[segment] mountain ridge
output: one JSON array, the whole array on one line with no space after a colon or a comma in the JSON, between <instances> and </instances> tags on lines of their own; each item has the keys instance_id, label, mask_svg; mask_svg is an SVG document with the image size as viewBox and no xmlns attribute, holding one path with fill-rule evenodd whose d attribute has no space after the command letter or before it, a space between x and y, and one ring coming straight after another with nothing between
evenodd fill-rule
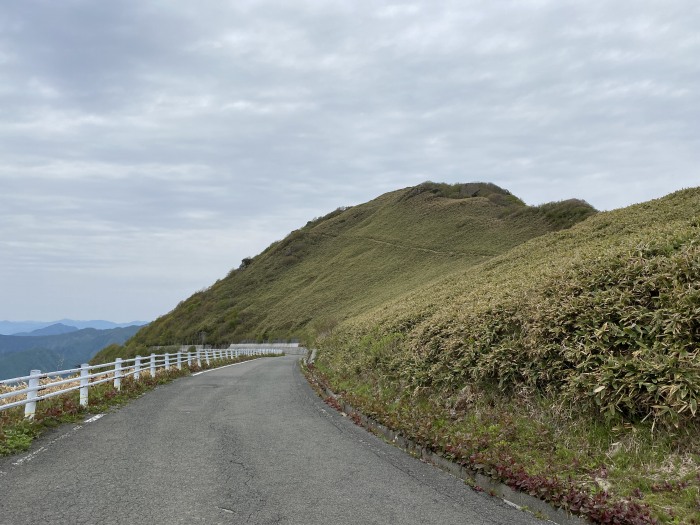
<instances>
[{"instance_id":1,"label":"mountain ridge","mask_svg":"<svg viewBox=\"0 0 700 525\"><path fill-rule=\"evenodd\" d=\"M77 327L68 325L61 323L57 323L48 326L44 328L40 328L29 332L19 332L11 335L17 336L30 337L43 336L60 335L80 330Z\"/></svg>"},{"instance_id":2,"label":"mountain ridge","mask_svg":"<svg viewBox=\"0 0 700 525\"><path fill-rule=\"evenodd\" d=\"M155 345L202 343L203 339L214 344L271 339L310 339L346 318L448 273L471 266L505 251L531 238L564 228L597 212L589 204L579 200L564 201L538 207L529 206L508 191L488 183L448 184L428 182L415 186L392 191L360 205L339 208L322 217L313 219L253 257L246 258L224 278L181 302L171 313L161 317L139 332L122 353L133 355ZM96 359L109 359L123 351L114 349L110 355L99 354Z\"/></svg>"},{"instance_id":3,"label":"mountain ridge","mask_svg":"<svg viewBox=\"0 0 700 525\"><path fill-rule=\"evenodd\" d=\"M122 328L135 325L142 326L149 323L146 321L135 321L124 323L120 323L104 320L77 320L64 318L56 321L42 321L26 320L18 321L0 320L0 335L14 335L18 333L30 333L33 331L46 328L52 325L61 324L74 327L77 329L91 328L98 329L103 329Z\"/></svg>"}]
</instances>

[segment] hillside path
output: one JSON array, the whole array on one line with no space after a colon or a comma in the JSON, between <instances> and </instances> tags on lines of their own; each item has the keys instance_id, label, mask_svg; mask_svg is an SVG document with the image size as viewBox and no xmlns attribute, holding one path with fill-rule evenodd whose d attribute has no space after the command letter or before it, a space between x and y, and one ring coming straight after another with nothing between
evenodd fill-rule
<instances>
[{"instance_id":1,"label":"hillside path","mask_svg":"<svg viewBox=\"0 0 700 525\"><path fill-rule=\"evenodd\" d=\"M35 443L30 454L0 459L0 525L39 523L64 524L331 524L542 524L539 520L496 499L471 490L463 482L413 458L363 430L325 404L312 391L298 369L298 356L255 360L183 378L155 390L96 421L53 430Z\"/></svg>"},{"instance_id":2,"label":"hillside path","mask_svg":"<svg viewBox=\"0 0 700 525\"><path fill-rule=\"evenodd\" d=\"M458 256L491 257L495 255L494 253L476 252L475 251L469 252L441 251L432 249L417 245L385 240L373 237L347 233L339 235L334 235L321 232L313 232L306 235L317 235L328 238L335 239L349 238L362 240L395 248L411 251L420 251L433 254L451 257Z\"/></svg>"}]
</instances>

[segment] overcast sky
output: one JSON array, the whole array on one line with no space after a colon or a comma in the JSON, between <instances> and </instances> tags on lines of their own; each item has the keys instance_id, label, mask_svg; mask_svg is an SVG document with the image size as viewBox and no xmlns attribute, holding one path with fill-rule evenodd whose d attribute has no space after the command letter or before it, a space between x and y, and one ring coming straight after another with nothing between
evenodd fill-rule
<instances>
[{"instance_id":1,"label":"overcast sky","mask_svg":"<svg viewBox=\"0 0 700 525\"><path fill-rule=\"evenodd\" d=\"M152 320L218 278L313 217L427 180L450 182L488 181L503 186L530 204L577 197L605 210L659 197L680 188L700 185L700 3L696 0L517 0L389 2L357 0L197 0L23 0L0 5L0 320L107 319L114 321Z\"/></svg>"}]
</instances>

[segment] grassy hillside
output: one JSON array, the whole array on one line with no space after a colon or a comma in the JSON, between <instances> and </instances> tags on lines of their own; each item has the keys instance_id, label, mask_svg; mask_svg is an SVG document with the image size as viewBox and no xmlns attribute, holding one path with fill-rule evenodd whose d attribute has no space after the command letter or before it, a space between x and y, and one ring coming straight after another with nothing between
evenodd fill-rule
<instances>
[{"instance_id":1,"label":"grassy hillside","mask_svg":"<svg viewBox=\"0 0 700 525\"><path fill-rule=\"evenodd\" d=\"M504 252L534 237L568 226L596 212L587 203L573 200L531 208L508 192L492 184L477 183L454 185L426 183L419 186L388 193L368 203L335 211L306 225L251 259L247 259L224 279L184 301L172 312L140 331L124 351L115 350L127 356L143 351L143 346L201 342L200 333L205 332L207 343L224 343L248 340L308 338L327 331L343 320L450 273L471 267Z\"/></svg>"},{"instance_id":2,"label":"grassy hillside","mask_svg":"<svg viewBox=\"0 0 700 525\"><path fill-rule=\"evenodd\" d=\"M700 348L700 188L678 192L662 199L591 217L570 229L541 236L490 259L411 292L344 322L319 341L318 370L351 401L389 425L486 473L589 516L602 523L610 523L600 509L609 509L620 523L700 523Z\"/></svg>"}]
</instances>

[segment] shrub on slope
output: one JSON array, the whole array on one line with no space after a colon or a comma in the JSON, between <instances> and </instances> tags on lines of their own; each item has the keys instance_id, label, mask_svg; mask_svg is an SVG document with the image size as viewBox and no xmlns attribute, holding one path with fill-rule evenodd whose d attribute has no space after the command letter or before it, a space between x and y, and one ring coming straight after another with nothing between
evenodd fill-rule
<instances>
[{"instance_id":1,"label":"shrub on slope","mask_svg":"<svg viewBox=\"0 0 700 525\"><path fill-rule=\"evenodd\" d=\"M319 341L319 364L337 377L371 376L373 382L399 385L405 396L422 390L437 399L457 399L465 387L485 391L495 388L507 396L528 391L557 396L574 406L635 422L648 417L663 425L683 425L695 418L700 400L700 232L700 188L682 191L656 201L597 215L569 230L540 237L465 272L411 294L340 326L331 337Z\"/></svg>"}]
</instances>

